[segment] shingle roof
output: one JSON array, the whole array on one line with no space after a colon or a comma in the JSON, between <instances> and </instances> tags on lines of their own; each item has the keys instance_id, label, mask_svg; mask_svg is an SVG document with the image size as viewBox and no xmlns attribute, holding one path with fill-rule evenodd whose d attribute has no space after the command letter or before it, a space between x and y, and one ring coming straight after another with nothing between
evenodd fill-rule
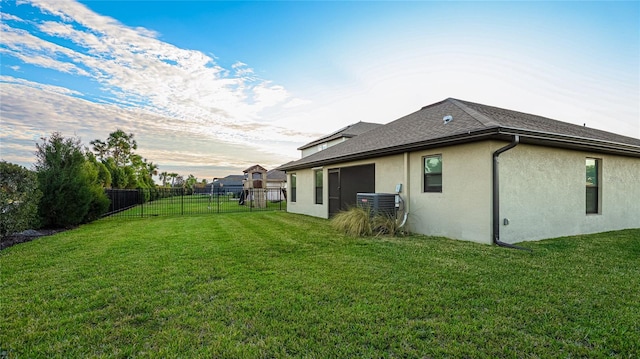
<instances>
[{"instance_id":1,"label":"shingle roof","mask_svg":"<svg viewBox=\"0 0 640 359\"><path fill-rule=\"evenodd\" d=\"M298 148L298 150L306 149L322 143L328 142L332 140L344 137L349 138L355 137L372 129L382 126L381 124L364 122L361 121L356 123L352 124L332 133L315 140L304 145Z\"/></svg>"},{"instance_id":2,"label":"shingle roof","mask_svg":"<svg viewBox=\"0 0 640 359\"><path fill-rule=\"evenodd\" d=\"M349 140L303 158L283 165L277 168L284 171L325 165L350 160L362 159L433 147L490 139L509 140L512 135L520 135L522 143L529 143L568 148L585 149L601 152L617 153L629 156L640 157L640 139L619 135L612 133L567 123L540 116L449 98L443 101L424 107L420 110L382 126L376 127ZM444 116L452 116L452 120L445 124Z\"/></svg>"},{"instance_id":3,"label":"shingle roof","mask_svg":"<svg viewBox=\"0 0 640 359\"><path fill-rule=\"evenodd\" d=\"M217 179L213 182L207 185L212 185L215 183L219 184L218 185L222 184L224 186L242 186L242 182L244 179L244 175L229 175L225 177Z\"/></svg>"},{"instance_id":4,"label":"shingle roof","mask_svg":"<svg viewBox=\"0 0 640 359\"><path fill-rule=\"evenodd\" d=\"M287 177L285 172L280 170L274 169L267 171L267 181L281 181L286 182Z\"/></svg>"}]
</instances>

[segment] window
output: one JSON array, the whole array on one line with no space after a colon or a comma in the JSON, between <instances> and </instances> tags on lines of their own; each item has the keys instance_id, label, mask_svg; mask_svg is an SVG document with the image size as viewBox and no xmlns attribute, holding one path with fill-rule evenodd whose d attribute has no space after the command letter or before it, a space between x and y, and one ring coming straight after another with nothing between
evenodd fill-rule
<instances>
[{"instance_id":1,"label":"window","mask_svg":"<svg viewBox=\"0 0 640 359\"><path fill-rule=\"evenodd\" d=\"M599 199L600 195L599 191L600 173L600 160L592 158L586 158L586 214L595 214L599 213Z\"/></svg>"},{"instance_id":2,"label":"window","mask_svg":"<svg viewBox=\"0 0 640 359\"><path fill-rule=\"evenodd\" d=\"M297 177L295 173L292 173L291 176L291 202L296 202L296 189L297 191L296 177Z\"/></svg>"},{"instance_id":3,"label":"window","mask_svg":"<svg viewBox=\"0 0 640 359\"><path fill-rule=\"evenodd\" d=\"M424 157L424 181L423 179L424 192L442 192L442 155L435 155L431 156Z\"/></svg>"},{"instance_id":4,"label":"window","mask_svg":"<svg viewBox=\"0 0 640 359\"><path fill-rule=\"evenodd\" d=\"M315 203L318 204L323 204L323 171L321 170L316 170L315 172L314 170L315 178Z\"/></svg>"}]
</instances>

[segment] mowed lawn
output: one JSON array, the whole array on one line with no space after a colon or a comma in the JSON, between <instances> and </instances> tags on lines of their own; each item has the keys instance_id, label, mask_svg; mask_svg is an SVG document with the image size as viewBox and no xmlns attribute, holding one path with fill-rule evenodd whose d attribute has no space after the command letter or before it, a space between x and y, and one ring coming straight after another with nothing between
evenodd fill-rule
<instances>
[{"instance_id":1,"label":"mowed lawn","mask_svg":"<svg viewBox=\"0 0 640 359\"><path fill-rule=\"evenodd\" d=\"M21 358L159 357L172 358L334 358L353 357L376 358L466 357L473 358L576 358L635 358L640 356L640 229L525 243L531 252L425 236L350 238L336 233L325 220L279 212L263 212L138 219L106 219L49 237L11 247L0 252L0 357Z\"/></svg>"}]
</instances>

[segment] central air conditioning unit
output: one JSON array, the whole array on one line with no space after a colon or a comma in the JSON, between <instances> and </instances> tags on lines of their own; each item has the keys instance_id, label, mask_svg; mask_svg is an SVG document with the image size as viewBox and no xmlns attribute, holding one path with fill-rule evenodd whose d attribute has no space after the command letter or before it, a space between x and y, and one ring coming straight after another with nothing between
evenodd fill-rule
<instances>
[{"instance_id":1,"label":"central air conditioning unit","mask_svg":"<svg viewBox=\"0 0 640 359\"><path fill-rule=\"evenodd\" d=\"M358 207L368 209L371 215L380 214L395 218L396 210L396 195L387 193L357 193L357 197L356 202Z\"/></svg>"}]
</instances>

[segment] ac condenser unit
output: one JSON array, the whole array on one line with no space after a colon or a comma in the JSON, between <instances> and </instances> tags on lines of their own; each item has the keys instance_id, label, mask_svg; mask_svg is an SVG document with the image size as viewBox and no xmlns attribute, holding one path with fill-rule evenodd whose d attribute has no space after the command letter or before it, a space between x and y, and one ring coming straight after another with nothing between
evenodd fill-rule
<instances>
[{"instance_id":1,"label":"ac condenser unit","mask_svg":"<svg viewBox=\"0 0 640 359\"><path fill-rule=\"evenodd\" d=\"M357 206L363 208L368 209L372 215L379 214L383 214L391 217L395 217L396 211L396 205L395 194L383 193L357 193Z\"/></svg>"}]
</instances>

